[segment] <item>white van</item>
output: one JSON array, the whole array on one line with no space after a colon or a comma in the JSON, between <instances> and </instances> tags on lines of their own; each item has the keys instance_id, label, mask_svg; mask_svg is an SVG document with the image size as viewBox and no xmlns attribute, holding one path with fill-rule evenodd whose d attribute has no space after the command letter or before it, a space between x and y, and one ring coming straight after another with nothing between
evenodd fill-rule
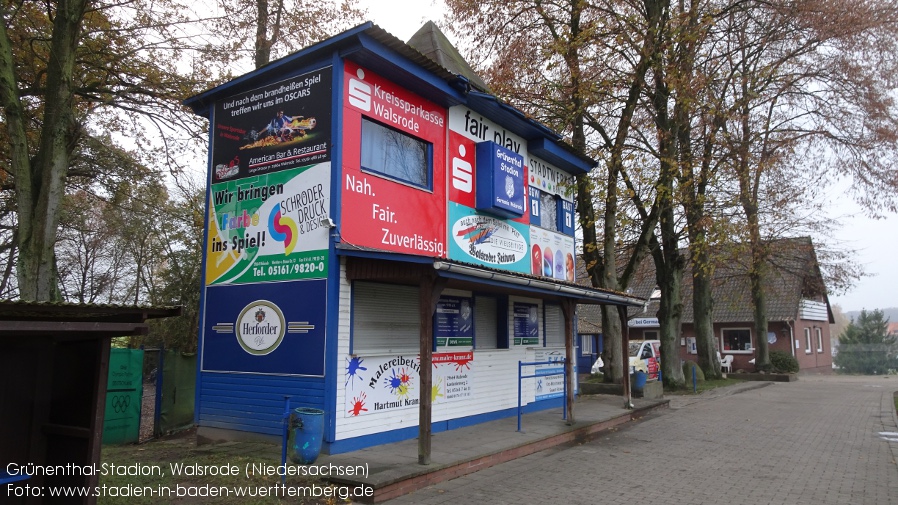
<instances>
[{"instance_id":1,"label":"white van","mask_svg":"<svg viewBox=\"0 0 898 505\"><path fill-rule=\"evenodd\" d=\"M649 379L657 379L660 368L660 340L649 340L635 341L629 341L628 349L629 361L629 373L633 374L637 371L641 371L647 373ZM600 356L590 370L593 374L604 372L604 364Z\"/></svg>"}]
</instances>

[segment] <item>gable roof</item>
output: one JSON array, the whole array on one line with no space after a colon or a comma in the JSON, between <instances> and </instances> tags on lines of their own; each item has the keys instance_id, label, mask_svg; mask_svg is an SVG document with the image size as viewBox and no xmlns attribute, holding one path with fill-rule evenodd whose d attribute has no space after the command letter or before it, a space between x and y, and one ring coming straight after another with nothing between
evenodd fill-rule
<instances>
[{"instance_id":1,"label":"gable roof","mask_svg":"<svg viewBox=\"0 0 898 505\"><path fill-rule=\"evenodd\" d=\"M490 92L489 87L470 66L439 28L431 21L427 21L409 40L407 44L445 69L454 74L463 76L473 85L483 91Z\"/></svg>"},{"instance_id":2,"label":"gable roof","mask_svg":"<svg viewBox=\"0 0 898 505\"><path fill-rule=\"evenodd\" d=\"M772 240L765 243L769 252L764 280L768 321L791 321L798 317L800 301L805 298L825 302L832 320L832 316L826 290L812 241L809 237ZM748 272L751 256L746 243L745 247L739 247L727 254L718 253L712 279L713 323L753 323L753 306ZM638 298L649 298L656 286L655 266L649 256L639 267L627 292ZM694 322L692 270L688 260L681 283L682 311L682 324L690 324ZM580 333L601 330L588 330L600 325L601 313L597 310L584 311L581 306ZM630 316L654 317L658 310L658 300L652 300L643 314L640 309L630 310ZM688 250L683 249L681 253L688 256Z\"/></svg>"}]
</instances>

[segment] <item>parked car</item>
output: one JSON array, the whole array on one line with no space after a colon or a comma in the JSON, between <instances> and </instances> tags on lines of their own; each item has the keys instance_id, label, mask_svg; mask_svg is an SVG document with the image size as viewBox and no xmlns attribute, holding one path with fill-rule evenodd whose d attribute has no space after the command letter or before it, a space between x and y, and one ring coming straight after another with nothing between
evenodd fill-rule
<instances>
[{"instance_id":1,"label":"parked car","mask_svg":"<svg viewBox=\"0 0 898 505\"><path fill-rule=\"evenodd\" d=\"M657 379L660 368L660 340L644 340L642 341L630 341L628 346L629 364L629 373L633 374L637 371L642 371L649 375L649 379ZM600 373L604 373L604 363L600 356L593 365L590 372L594 374Z\"/></svg>"}]
</instances>

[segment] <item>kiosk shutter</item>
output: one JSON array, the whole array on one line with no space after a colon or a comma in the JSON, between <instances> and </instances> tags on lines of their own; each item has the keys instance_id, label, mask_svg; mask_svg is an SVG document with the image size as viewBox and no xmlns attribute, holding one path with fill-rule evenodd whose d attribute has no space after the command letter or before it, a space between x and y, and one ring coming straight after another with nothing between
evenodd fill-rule
<instances>
[{"instance_id":1,"label":"kiosk shutter","mask_svg":"<svg viewBox=\"0 0 898 505\"><path fill-rule=\"evenodd\" d=\"M419 353L420 329L418 302L418 287L391 285L357 281L353 285L353 325L352 329L353 353Z\"/></svg>"},{"instance_id":2,"label":"kiosk shutter","mask_svg":"<svg viewBox=\"0 0 898 505\"><path fill-rule=\"evenodd\" d=\"M545 341L547 347L565 347L564 330L564 320L561 307L557 305L546 304L544 307L545 321Z\"/></svg>"},{"instance_id":3,"label":"kiosk shutter","mask_svg":"<svg viewBox=\"0 0 898 505\"><path fill-rule=\"evenodd\" d=\"M494 349L498 347L497 342L497 300L491 297L479 296L475 298L475 346L479 349Z\"/></svg>"}]
</instances>

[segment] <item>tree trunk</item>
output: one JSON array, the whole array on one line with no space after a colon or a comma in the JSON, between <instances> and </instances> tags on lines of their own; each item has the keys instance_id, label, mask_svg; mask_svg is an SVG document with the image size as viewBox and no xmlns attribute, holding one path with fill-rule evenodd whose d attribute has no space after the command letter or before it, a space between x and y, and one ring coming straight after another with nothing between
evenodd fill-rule
<instances>
[{"instance_id":1,"label":"tree trunk","mask_svg":"<svg viewBox=\"0 0 898 505\"><path fill-rule=\"evenodd\" d=\"M47 69L44 114L39 142L34 157L29 157L28 143L24 133L23 108L17 92L9 39L4 27L0 35L2 39L0 50L0 92L11 138L9 147L11 167L15 177L17 196L19 251L17 266L17 278L21 298L25 300L46 301L60 299L54 253L61 201L64 195L66 174L69 167L72 148L77 139L79 129L74 117L73 80L75 51L87 0L61 0L57 3Z\"/></svg>"}]
</instances>

